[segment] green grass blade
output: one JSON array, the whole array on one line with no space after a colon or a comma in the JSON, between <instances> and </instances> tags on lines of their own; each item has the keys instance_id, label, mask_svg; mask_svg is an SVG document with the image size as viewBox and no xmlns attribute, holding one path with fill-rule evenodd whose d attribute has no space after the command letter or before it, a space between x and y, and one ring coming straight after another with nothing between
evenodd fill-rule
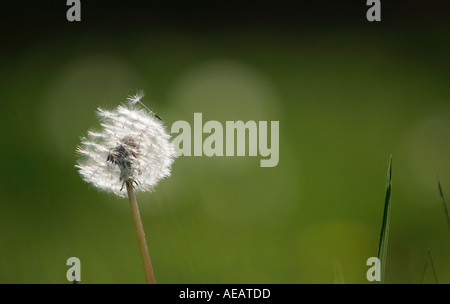
<instances>
[{"instance_id":1,"label":"green grass blade","mask_svg":"<svg viewBox=\"0 0 450 304\"><path fill-rule=\"evenodd\" d=\"M337 258L335 258L332 263L333 267L334 275L334 284L344 284L345 282L341 264L340 260Z\"/></svg>"},{"instance_id":2,"label":"green grass blade","mask_svg":"<svg viewBox=\"0 0 450 304\"><path fill-rule=\"evenodd\" d=\"M438 182L438 186L439 194L442 200L444 208L444 212L446 217L447 222L449 231L450 233L450 219L446 203L439 178L439 175L437 178Z\"/></svg>"},{"instance_id":3,"label":"green grass blade","mask_svg":"<svg viewBox=\"0 0 450 304\"><path fill-rule=\"evenodd\" d=\"M390 221L390 214L391 204L390 200L391 196L392 180L392 154L390 157L388 172L387 176L386 189L384 209L382 224L379 242L378 251L378 258L381 264L381 282L379 283L384 283L387 252Z\"/></svg>"},{"instance_id":4,"label":"green grass blade","mask_svg":"<svg viewBox=\"0 0 450 304\"><path fill-rule=\"evenodd\" d=\"M432 257L431 253L431 249L428 248L428 254L432 270L436 285L437 284L439 284L438 281L436 271Z\"/></svg>"},{"instance_id":5,"label":"green grass blade","mask_svg":"<svg viewBox=\"0 0 450 304\"><path fill-rule=\"evenodd\" d=\"M423 268L421 279L421 284L425 284L425 278L426 272L428 268L428 263L425 263L424 270Z\"/></svg>"}]
</instances>

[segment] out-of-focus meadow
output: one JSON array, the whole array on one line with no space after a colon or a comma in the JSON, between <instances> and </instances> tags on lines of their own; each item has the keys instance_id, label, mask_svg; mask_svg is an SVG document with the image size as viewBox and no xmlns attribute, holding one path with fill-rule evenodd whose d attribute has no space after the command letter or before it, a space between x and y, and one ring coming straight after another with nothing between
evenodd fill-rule
<instances>
[{"instance_id":1,"label":"out-of-focus meadow","mask_svg":"<svg viewBox=\"0 0 450 304\"><path fill-rule=\"evenodd\" d=\"M101 29L53 33L2 51L0 70L1 125L0 242L0 283L66 283L66 252L81 259L81 283L144 283L144 276L128 201L97 191L82 181L74 167L79 137L98 124L95 114L97 106L113 108L139 89L147 91L143 102L163 119L168 129L177 120L193 121L193 112L203 112L203 120L280 121L280 161L275 168L260 168L259 157L181 157L175 161L171 177L161 182L154 193L139 194L138 199L157 281L161 283L334 283L333 265L340 264L345 283L366 283L367 258L376 256L384 203L384 193L389 154L393 155L392 211L386 283L419 283L427 260L426 249L431 248L439 281L450 283L450 236L437 189L436 174L440 176L444 192L450 202L450 39L450 27L438 27L420 31L385 30L352 28L298 29L292 31L252 27L186 31L139 27L123 30ZM424 282L434 282L430 271Z\"/></svg>"}]
</instances>

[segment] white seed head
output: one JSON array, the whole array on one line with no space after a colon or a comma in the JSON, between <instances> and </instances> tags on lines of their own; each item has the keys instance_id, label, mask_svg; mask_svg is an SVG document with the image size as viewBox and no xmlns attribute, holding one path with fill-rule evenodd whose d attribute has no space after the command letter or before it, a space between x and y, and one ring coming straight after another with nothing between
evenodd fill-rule
<instances>
[{"instance_id":1,"label":"white seed head","mask_svg":"<svg viewBox=\"0 0 450 304\"><path fill-rule=\"evenodd\" d=\"M123 189L128 182L137 191L152 191L159 181L164 178L170 176L171 167L175 157L175 150L170 140L170 136L159 118L139 101L144 96L142 91L137 94L128 98L128 104L118 106L115 110L109 111L98 108L97 113L103 127L102 131L89 131L87 136L81 138L81 145L77 147L77 153L81 156L76 166L83 180L92 184L99 189L110 192L122 197L126 197L127 191ZM137 103L145 107L145 109L138 106Z\"/></svg>"},{"instance_id":2,"label":"white seed head","mask_svg":"<svg viewBox=\"0 0 450 304\"><path fill-rule=\"evenodd\" d=\"M127 97L128 102L132 105L134 106L137 103L141 103L143 105L140 100L144 97L145 94L143 90L140 90L135 94ZM144 106L145 108L145 105Z\"/></svg>"}]
</instances>

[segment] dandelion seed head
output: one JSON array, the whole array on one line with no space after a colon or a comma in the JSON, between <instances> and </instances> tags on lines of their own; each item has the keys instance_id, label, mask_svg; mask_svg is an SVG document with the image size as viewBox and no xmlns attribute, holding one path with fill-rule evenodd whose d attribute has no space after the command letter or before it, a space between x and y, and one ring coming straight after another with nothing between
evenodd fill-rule
<instances>
[{"instance_id":1,"label":"dandelion seed head","mask_svg":"<svg viewBox=\"0 0 450 304\"><path fill-rule=\"evenodd\" d=\"M83 180L92 184L97 188L104 191L111 192L122 197L126 197L127 193L123 188L126 183L133 185L136 191L152 191L159 181L164 178L170 176L171 167L175 157L175 150L170 140L170 136L161 121L149 110L140 101L144 94L142 90L135 95L128 97L128 104L121 105L110 111L99 108L97 112L102 130L90 130L86 137L81 137L81 143L77 148L77 153L80 157L76 166ZM137 103L142 104L145 108L139 107Z\"/></svg>"},{"instance_id":2,"label":"dandelion seed head","mask_svg":"<svg viewBox=\"0 0 450 304\"><path fill-rule=\"evenodd\" d=\"M136 94L128 96L127 98L128 102L132 105L135 105L137 103L141 103L141 101L140 101L144 96L145 94L143 90L139 90Z\"/></svg>"}]
</instances>

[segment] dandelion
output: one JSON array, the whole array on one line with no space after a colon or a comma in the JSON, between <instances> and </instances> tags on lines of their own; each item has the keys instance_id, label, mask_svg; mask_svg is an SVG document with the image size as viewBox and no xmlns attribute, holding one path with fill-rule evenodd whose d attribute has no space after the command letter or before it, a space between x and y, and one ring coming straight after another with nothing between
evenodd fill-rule
<instances>
[{"instance_id":1,"label":"dandelion","mask_svg":"<svg viewBox=\"0 0 450 304\"><path fill-rule=\"evenodd\" d=\"M148 283L155 283L155 280L136 199L135 192L152 191L160 180L169 176L171 168L175 155L175 150L170 140L170 136L167 132L159 116L150 111L141 101L144 95L142 90L135 95L128 97L128 103L120 106L113 110L109 111L98 108L97 114L101 122L102 131L89 131L87 136L81 138L81 145L77 147L77 152L80 156L77 167L83 180L94 185L98 189L123 197L128 196L134 219L141 254Z\"/></svg>"}]
</instances>

